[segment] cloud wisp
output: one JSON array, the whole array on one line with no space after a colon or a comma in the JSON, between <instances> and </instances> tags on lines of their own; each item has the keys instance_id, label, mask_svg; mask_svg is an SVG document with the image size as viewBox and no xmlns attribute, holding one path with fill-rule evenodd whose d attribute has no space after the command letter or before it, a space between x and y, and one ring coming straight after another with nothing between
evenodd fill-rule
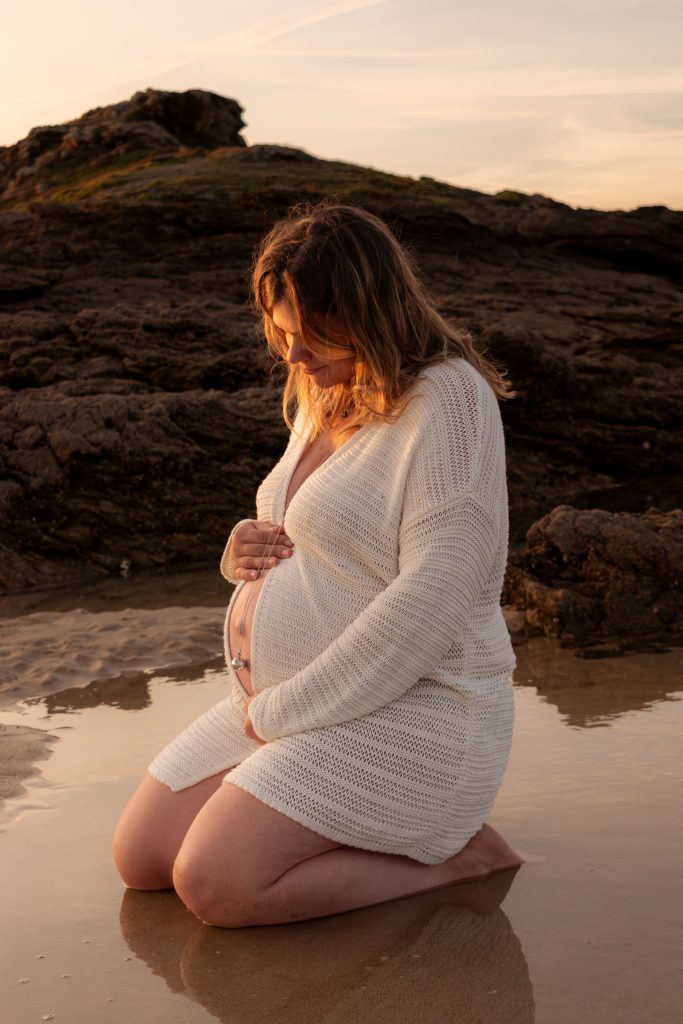
<instances>
[{"instance_id":1,"label":"cloud wisp","mask_svg":"<svg viewBox=\"0 0 683 1024\"><path fill-rule=\"evenodd\" d=\"M315 25L341 16L358 12L362 10L386 5L391 0L336 0L330 3L311 3L273 15L235 32L228 33L192 46L193 57L216 55L221 53L246 55L250 53L263 53L263 47L274 40L287 36L299 29Z\"/></svg>"}]
</instances>

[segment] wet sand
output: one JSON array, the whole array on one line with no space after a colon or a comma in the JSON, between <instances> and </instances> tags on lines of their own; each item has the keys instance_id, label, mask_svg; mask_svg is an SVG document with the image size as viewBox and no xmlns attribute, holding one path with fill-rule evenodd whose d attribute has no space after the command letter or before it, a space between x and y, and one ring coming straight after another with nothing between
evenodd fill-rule
<instances>
[{"instance_id":1,"label":"wet sand","mask_svg":"<svg viewBox=\"0 0 683 1024\"><path fill-rule=\"evenodd\" d=\"M50 745L56 738L42 729L28 727L21 725L8 725L0 723L0 805L5 798L18 795L26 791L22 781L26 778L40 773L36 763L48 756Z\"/></svg>"},{"instance_id":2,"label":"wet sand","mask_svg":"<svg viewBox=\"0 0 683 1024\"><path fill-rule=\"evenodd\" d=\"M106 580L77 592L47 591L0 598L0 706L5 706L25 697L55 692L145 671L213 663L221 656L224 613L232 589L216 571Z\"/></svg>"},{"instance_id":3,"label":"wet sand","mask_svg":"<svg viewBox=\"0 0 683 1024\"><path fill-rule=\"evenodd\" d=\"M0 656L14 675L0 691L0 770L14 787L0 811L0 876L4 880L0 943L3 954L3 1012L12 1024L47 1019L75 1022L271 1022L433 1024L446 1022L581 1024L672 1024L681 1001L680 815L683 660L681 650L590 662L544 639L517 647L515 736L508 770L490 820L512 845L539 855L533 863L475 882L311 922L234 931L204 927L171 894L126 892L111 863L110 846L114 824L149 760L168 739L227 692L220 633L229 591L210 573L176 579L110 581L78 594L31 595L24 604L0 605Z\"/></svg>"}]
</instances>

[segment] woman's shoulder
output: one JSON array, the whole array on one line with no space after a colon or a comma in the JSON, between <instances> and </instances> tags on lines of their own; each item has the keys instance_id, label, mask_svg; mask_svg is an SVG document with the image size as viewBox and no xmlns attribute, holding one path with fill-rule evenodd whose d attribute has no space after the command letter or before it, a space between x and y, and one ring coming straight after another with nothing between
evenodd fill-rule
<instances>
[{"instance_id":1,"label":"woman's shoulder","mask_svg":"<svg viewBox=\"0 0 683 1024\"><path fill-rule=\"evenodd\" d=\"M497 404L497 398L489 382L477 368L464 357L453 356L422 368L410 392L421 398L415 411L416 415L429 421L433 424L440 419L446 422L455 420L473 423L480 420L483 412L493 404Z\"/></svg>"},{"instance_id":2,"label":"woman's shoulder","mask_svg":"<svg viewBox=\"0 0 683 1024\"><path fill-rule=\"evenodd\" d=\"M455 355L430 364L422 369L418 376L430 384L432 392L449 394L454 393L462 393L483 394L488 390L492 390L489 383L477 367L463 356Z\"/></svg>"},{"instance_id":3,"label":"woman's shoulder","mask_svg":"<svg viewBox=\"0 0 683 1024\"><path fill-rule=\"evenodd\" d=\"M424 367L415 383L416 401L409 404L406 410L405 430L399 438L407 454L405 461L410 464L409 472L417 489L430 494L435 504L469 492L485 493L488 486L488 464L492 453L496 461L502 451L499 425L496 420L498 403L494 390L481 372L464 358L453 357Z\"/></svg>"}]
</instances>

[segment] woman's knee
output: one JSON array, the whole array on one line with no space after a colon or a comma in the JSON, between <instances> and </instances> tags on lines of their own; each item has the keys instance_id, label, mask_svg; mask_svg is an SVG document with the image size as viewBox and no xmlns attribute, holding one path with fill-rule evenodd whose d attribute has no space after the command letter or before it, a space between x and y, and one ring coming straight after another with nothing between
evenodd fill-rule
<instances>
[{"instance_id":1,"label":"woman's knee","mask_svg":"<svg viewBox=\"0 0 683 1024\"><path fill-rule=\"evenodd\" d=\"M179 849L173 866L172 881L178 895L189 909L205 923L227 927L242 927L272 922L273 902L278 900L276 882L299 863L341 845L317 834L269 806L248 792L226 780L202 809L188 830Z\"/></svg>"},{"instance_id":2,"label":"woman's knee","mask_svg":"<svg viewBox=\"0 0 683 1024\"><path fill-rule=\"evenodd\" d=\"M221 772L185 789L176 792L150 775L146 775L121 816L114 838L114 860L124 882L132 888L150 890L171 888L173 883L173 864L187 832L199 811L220 785L224 774Z\"/></svg>"},{"instance_id":3,"label":"woman's knee","mask_svg":"<svg viewBox=\"0 0 683 1024\"><path fill-rule=\"evenodd\" d=\"M257 894L247 882L226 884L225 875L217 886L211 865L195 852L188 854L181 849L172 868L172 884L178 896L189 910L203 923L220 927L237 928L259 923L256 917Z\"/></svg>"},{"instance_id":4,"label":"woman's knee","mask_svg":"<svg viewBox=\"0 0 683 1024\"><path fill-rule=\"evenodd\" d=\"M131 888L143 890L157 890L170 888L172 884L172 861L161 854L157 843L139 821L132 820L125 812L116 828L113 841L113 858L118 871L125 884Z\"/></svg>"},{"instance_id":5,"label":"woman's knee","mask_svg":"<svg viewBox=\"0 0 683 1024\"><path fill-rule=\"evenodd\" d=\"M113 840L113 855L116 866L124 882L131 888L146 890L170 889L172 882L172 867L175 850L170 848L168 830L164 825L163 804L168 801L168 795L162 791L158 793L162 785L147 775L126 807L117 825Z\"/></svg>"}]
</instances>

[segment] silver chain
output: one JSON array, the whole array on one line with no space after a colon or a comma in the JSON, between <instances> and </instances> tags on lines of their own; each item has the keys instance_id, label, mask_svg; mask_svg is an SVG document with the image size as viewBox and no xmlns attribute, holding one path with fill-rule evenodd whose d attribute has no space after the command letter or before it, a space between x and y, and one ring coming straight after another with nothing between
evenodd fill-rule
<instances>
[{"instance_id":1,"label":"silver chain","mask_svg":"<svg viewBox=\"0 0 683 1024\"><path fill-rule=\"evenodd\" d=\"M238 635L242 638L245 634L245 629L247 612L253 597L253 588L249 596L242 616L238 625ZM264 552L258 571L259 576L260 576L266 562L277 542L279 531L275 531L273 539L269 547ZM238 669L244 668L246 664L241 657L241 642L238 649L237 655L231 659L231 664L233 668ZM256 582L255 578L252 582Z\"/></svg>"}]
</instances>

